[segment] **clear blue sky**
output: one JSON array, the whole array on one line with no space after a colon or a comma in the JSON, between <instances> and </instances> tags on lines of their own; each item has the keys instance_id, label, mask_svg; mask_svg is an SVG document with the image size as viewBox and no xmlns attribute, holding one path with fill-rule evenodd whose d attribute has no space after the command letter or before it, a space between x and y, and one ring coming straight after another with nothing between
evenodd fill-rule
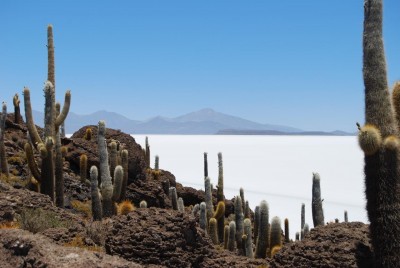
<instances>
[{"instance_id":1,"label":"clear blue sky","mask_svg":"<svg viewBox=\"0 0 400 268\"><path fill-rule=\"evenodd\" d=\"M12 112L12 96L27 86L31 89L33 108L42 111L44 103L42 89L47 73L46 27L50 23L54 25L57 99L62 100L66 88L72 91L72 111L79 114L87 114L103 109L120 113L132 119L142 120L159 115L172 117L203 108L209 108L263 123L282 124L309 130L336 130L356 131L355 121L364 122L364 101L362 75L362 36L363 0L352 0L208 1L98 1L32 1L2 0L0 6L0 101L7 101ZM384 0L384 34L390 84L400 78L400 4L398 0Z\"/></svg>"}]
</instances>

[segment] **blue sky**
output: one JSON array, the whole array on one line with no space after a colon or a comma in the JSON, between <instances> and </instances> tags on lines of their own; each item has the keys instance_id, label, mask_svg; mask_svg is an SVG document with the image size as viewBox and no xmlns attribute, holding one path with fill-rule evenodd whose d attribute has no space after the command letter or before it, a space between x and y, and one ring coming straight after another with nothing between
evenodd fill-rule
<instances>
[{"instance_id":1,"label":"blue sky","mask_svg":"<svg viewBox=\"0 0 400 268\"><path fill-rule=\"evenodd\" d=\"M62 100L66 88L72 91L72 111L79 114L87 114L103 109L120 113L132 119L144 120L159 115L173 117L204 108L209 108L262 123L281 124L309 130L336 130L356 131L355 123L364 121L364 101L362 75L362 36L363 0L346 0L324 1L319 0L243 1L77 1L31 1L5 0L0 3L0 101L7 101L12 112L12 96L27 86L31 89L33 109L43 110L42 86L47 77L46 27L50 23L54 25L57 99ZM400 4L397 0L384 0L384 35L390 85L400 77L400 36L398 32Z\"/></svg>"}]
</instances>

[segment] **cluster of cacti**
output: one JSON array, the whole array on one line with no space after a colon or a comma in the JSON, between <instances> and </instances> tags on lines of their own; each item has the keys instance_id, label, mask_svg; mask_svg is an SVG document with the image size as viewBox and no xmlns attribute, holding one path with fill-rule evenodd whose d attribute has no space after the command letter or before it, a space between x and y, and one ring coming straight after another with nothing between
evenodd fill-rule
<instances>
[{"instance_id":1,"label":"cluster of cacti","mask_svg":"<svg viewBox=\"0 0 400 268\"><path fill-rule=\"evenodd\" d=\"M399 151L399 138L400 116L399 93L400 87L396 86L393 92L393 100L391 101L388 86L385 55L382 34L382 0L365 0L364 7L363 52L363 74L365 89L365 126L359 129L359 143L365 155L365 166L364 170L365 176L365 189L371 241L374 253L376 267L397 267L400 262L400 216L399 212L400 206L399 184L400 178Z\"/></svg>"},{"instance_id":2,"label":"cluster of cacti","mask_svg":"<svg viewBox=\"0 0 400 268\"><path fill-rule=\"evenodd\" d=\"M320 177L318 173L313 173L312 194L312 215L314 227L321 225L324 225L324 216L323 212L321 194L320 181Z\"/></svg>"},{"instance_id":3,"label":"cluster of cacti","mask_svg":"<svg viewBox=\"0 0 400 268\"><path fill-rule=\"evenodd\" d=\"M0 117L0 173L4 174L7 177L9 177L9 172L6 154L5 146L4 142L5 130L5 126L7 114L7 108L6 103L3 102L2 107L2 111Z\"/></svg>"},{"instance_id":4,"label":"cluster of cacti","mask_svg":"<svg viewBox=\"0 0 400 268\"><path fill-rule=\"evenodd\" d=\"M124 195L123 188L125 177L127 170L124 171L123 167L121 165L117 165L114 170L114 183L113 181L110 172L109 158L107 149L107 145L105 136L106 130L105 122L101 120L98 124L98 136L97 134L98 142L99 160L101 179L101 207L92 207L92 211L102 211L102 215L99 217L110 217L118 213L118 209L116 206L116 202L120 201L122 196ZM97 201L97 196L93 196L99 193L97 189L98 180L97 175L98 175L97 168L93 166L91 169L91 176L92 198L95 198ZM100 202L93 202L92 200L92 205L100 206ZM93 219L97 219L97 217Z\"/></svg>"}]
</instances>

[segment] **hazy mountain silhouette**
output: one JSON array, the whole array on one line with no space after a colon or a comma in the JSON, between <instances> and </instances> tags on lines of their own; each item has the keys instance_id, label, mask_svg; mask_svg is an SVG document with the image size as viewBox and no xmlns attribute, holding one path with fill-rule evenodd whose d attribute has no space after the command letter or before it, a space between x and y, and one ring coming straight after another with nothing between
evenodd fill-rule
<instances>
[{"instance_id":1,"label":"hazy mountain silhouette","mask_svg":"<svg viewBox=\"0 0 400 268\"><path fill-rule=\"evenodd\" d=\"M135 134L223 134L271 134L282 135L289 133L300 135L303 133L306 135L311 133L296 128L280 125L262 124L234 116L218 112L211 109L203 109L198 111L193 112L174 118L169 118L158 116L145 121L132 120L120 114L103 110L86 115L80 115L70 112L66 120L66 133L72 133L86 125L97 125L99 120L106 120L107 127L122 130L123 132ZM38 126L43 126L44 119L43 112L33 111L35 122ZM329 135L347 135L348 133L338 131L336 132L329 132ZM323 133L317 131L313 133Z\"/></svg>"}]
</instances>

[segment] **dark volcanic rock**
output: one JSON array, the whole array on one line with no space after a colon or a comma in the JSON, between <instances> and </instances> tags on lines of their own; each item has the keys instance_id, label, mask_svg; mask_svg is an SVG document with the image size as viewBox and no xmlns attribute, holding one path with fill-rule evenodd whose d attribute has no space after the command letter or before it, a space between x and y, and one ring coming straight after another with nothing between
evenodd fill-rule
<instances>
[{"instance_id":1,"label":"dark volcanic rock","mask_svg":"<svg viewBox=\"0 0 400 268\"><path fill-rule=\"evenodd\" d=\"M302 267L306 268L313 267L344 267L373 267L373 257L369 240L369 236L368 225L358 222L352 222L350 223L334 223L312 229L305 239L301 241L286 244L274 257L271 263L271 267Z\"/></svg>"},{"instance_id":2,"label":"dark volcanic rock","mask_svg":"<svg viewBox=\"0 0 400 268\"><path fill-rule=\"evenodd\" d=\"M71 169L78 173L79 173L79 163L81 154L85 153L88 158L88 173L91 166L94 165L99 166L99 160L97 140L97 126L92 125L83 127L73 134L70 139L63 139L63 145L67 147L68 152L66 158L71 164ZM128 172L129 179L128 183L131 183L136 180L146 179L146 167L143 152L141 146L136 143L133 137L118 130L110 129L107 128L106 135L107 142L113 140L118 141L123 148L128 150L129 158L129 174ZM90 141L83 139L87 128L92 128L92 138Z\"/></svg>"},{"instance_id":3,"label":"dark volcanic rock","mask_svg":"<svg viewBox=\"0 0 400 268\"><path fill-rule=\"evenodd\" d=\"M126 216L121 216L114 219L114 223L107 236L105 248L108 254L120 256L128 260L144 264L151 264L164 265L168 267L256 267L266 262L261 260L252 260L245 257L241 257L234 255L227 251L215 248L213 244L200 228L193 217L186 213L181 213L177 211L154 208L137 209Z\"/></svg>"},{"instance_id":4,"label":"dark volcanic rock","mask_svg":"<svg viewBox=\"0 0 400 268\"><path fill-rule=\"evenodd\" d=\"M55 267L59 268L80 267L84 267L88 268L93 267L138 267L145 267L135 263L129 262L116 256L112 256L102 253L90 251L72 247L64 247L53 243L50 239L38 234L32 234L26 231L18 229L0 229L0 263L2 268L21 267Z\"/></svg>"}]
</instances>

